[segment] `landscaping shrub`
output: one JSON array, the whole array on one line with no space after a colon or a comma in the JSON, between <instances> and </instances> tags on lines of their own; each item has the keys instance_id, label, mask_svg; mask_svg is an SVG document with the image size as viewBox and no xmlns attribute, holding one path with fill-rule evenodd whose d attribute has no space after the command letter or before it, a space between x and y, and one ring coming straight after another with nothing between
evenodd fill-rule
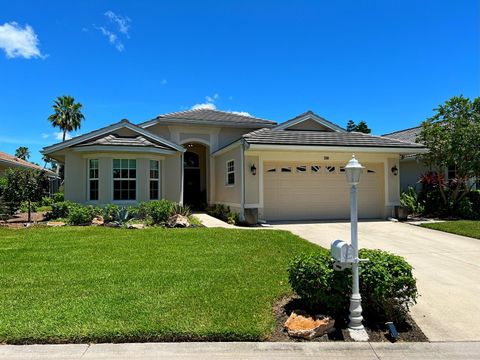
<instances>
[{"instance_id":1,"label":"landscaping shrub","mask_svg":"<svg viewBox=\"0 0 480 360\"><path fill-rule=\"evenodd\" d=\"M54 203L53 198L48 196L43 196L39 203L40 208L41 207L46 206L50 206Z\"/></svg>"},{"instance_id":2,"label":"landscaping shrub","mask_svg":"<svg viewBox=\"0 0 480 360\"><path fill-rule=\"evenodd\" d=\"M174 204L173 202L163 199L161 200L148 202L140 204L140 208L139 212L142 218L149 218L153 224L162 224L166 222L170 216L171 216Z\"/></svg>"},{"instance_id":3,"label":"landscaping shrub","mask_svg":"<svg viewBox=\"0 0 480 360\"><path fill-rule=\"evenodd\" d=\"M223 204L211 204L213 205L209 205L206 209L206 212L210 215L228 223L234 225L239 223L239 217L237 213L231 211L230 207Z\"/></svg>"},{"instance_id":4,"label":"landscaping shrub","mask_svg":"<svg viewBox=\"0 0 480 360\"><path fill-rule=\"evenodd\" d=\"M421 214L425 211L425 207L423 201L420 201L417 193L413 187L409 186L406 192L402 192L402 193L400 197L400 205L407 208L409 213L412 214Z\"/></svg>"},{"instance_id":5,"label":"landscaping shrub","mask_svg":"<svg viewBox=\"0 0 480 360\"><path fill-rule=\"evenodd\" d=\"M64 197L64 193L62 192L58 192L54 194L53 194L52 198L52 202L54 203L61 202L65 201Z\"/></svg>"},{"instance_id":6,"label":"landscaping shrub","mask_svg":"<svg viewBox=\"0 0 480 360\"><path fill-rule=\"evenodd\" d=\"M91 206L83 206L75 204L69 208L68 223L72 225L83 225L90 224L95 215L99 212L95 207Z\"/></svg>"},{"instance_id":7,"label":"landscaping shrub","mask_svg":"<svg viewBox=\"0 0 480 360\"><path fill-rule=\"evenodd\" d=\"M102 215L104 219L104 221L109 222L113 221L117 221L118 217L119 208L117 205L113 204L108 204L103 208Z\"/></svg>"},{"instance_id":8,"label":"landscaping shrub","mask_svg":"<svg viewBox=\"0 0 480 360\"><path fill-rule=\"evenodd\" d=\"M7 178L3 177L0 177L0 197L2 197L7 186Z\"/></svg>"},{"instance_id":9,"label":"landscaping shrub","mask_svg":"<svg viewBox=\"0 0 480 360\"><path fill-rule=\"evenodd\" d=\"M75 204L69 201L64 201L60 202L57 202L52 204L52 211L46 216L50 219L67 218L68 218L70 210L71 207L76 205Z\"/></svg>"},{"instance_id":10,"label":"landscaping shrub","mask_svg":"<svg viewBox=\"0 0 480 360\"><path fill-rule=\"evenodd\" d=\"M401 321L411 305L416 303L417 294L416 281L412 274L412 268L402 257L378 250L361 249L359 256L370 260L361 264L360 281L360 289L362 297L362 306L366 317L391 321ZM299 255L292 260L288 268L289 281L293 289L304 301L311 310L333 314L337 316L347 316L349 299L351 292L351 271L347 270L339 272L333 270L333 262L328 251L323 249L319 253Z\"/></svg>"},{"instance_id":11,"label":"landscaping shrub","mask_svg":"<svg viewBox=\"0 0 480 360\"><path fill-rule=\"evenodd\" d=\"M29 205L29 202L27 201L22 201L19 208L20 212L24 213L28 212L29 206L30 205L30 208L32 212L36 212L39 205L39 203L35 202L31 202Z\"/></svg>"}]
</instances>

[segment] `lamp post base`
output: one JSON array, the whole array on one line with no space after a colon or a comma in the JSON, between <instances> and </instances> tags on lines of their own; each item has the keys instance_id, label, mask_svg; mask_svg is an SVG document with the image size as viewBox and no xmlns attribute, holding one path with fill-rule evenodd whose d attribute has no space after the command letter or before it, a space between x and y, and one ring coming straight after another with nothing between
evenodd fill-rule
<instances>
[{"instance_id":1,"label":"lamp post base","mask_svg":"<svg viewBox=\"0 0 480 360\"><path fill-rule=\"evenodd\" d=\"M356 330L364 330L364 327L362 323L363 320L361 302L361 298L360 294L356 293L355 293L351 295L350 301L350 305L349 309L350 313L349 317L350 321L348 325L349 329Z\"/></svg>"},{"instance_id":2,"label":"lamp post base","mask_svg":"<svg viewBox=\"0 0 480 360\"><path fill-rule=\"evenodd\" d=\"M357 342L365 342L369 341L369 337L367 333L364 329L360 330L355 330L350 328L348 329L349 333L349 334L352 339L353 340Z\"/></svg>"}]
</instances>

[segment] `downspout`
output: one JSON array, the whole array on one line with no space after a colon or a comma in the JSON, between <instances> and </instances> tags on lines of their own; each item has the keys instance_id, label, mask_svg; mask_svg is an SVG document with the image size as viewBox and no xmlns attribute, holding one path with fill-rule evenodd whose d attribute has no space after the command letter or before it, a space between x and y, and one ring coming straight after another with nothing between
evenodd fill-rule
<instances>
[{"instance_id":1,"label":"downspout","mask_svg":"<svg viewBox=\"0 0 480 360\"><path fill-rule=\"evenodd\" d=\"M244 154L246 146L247 145L244 139L242 139L241 144L240 168L241 176L241 201L240 206L241 204L240 215L240 221L245 221L245 213L244 215L245 207L245 170L244 166L245 162L245 154Z\"/></svg>"},{"instance_id":2,"label":"downspout","mask_svg":"<svg viewBox=\"0 0 480 360\"><path fill-rule=\"evenodd\" d=\"M184 153L182 150L180 160L181 161L180 168L181 187L180 196L180 200L179 202L182 206L183 205L184 197Z\"/></svg>"}]
</instances>

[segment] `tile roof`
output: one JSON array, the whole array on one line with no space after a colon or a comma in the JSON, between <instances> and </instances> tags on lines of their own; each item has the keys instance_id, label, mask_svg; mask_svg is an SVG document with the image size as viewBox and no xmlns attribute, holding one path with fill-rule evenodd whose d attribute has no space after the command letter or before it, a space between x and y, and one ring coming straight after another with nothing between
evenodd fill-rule
<instances>
[{"instance_id":1,"label":"tile roof","mask_svg":"<svg viewBox=\"0 0 480 360\"><path fill-rule=\"evenodd\" d=\"M110 134L105 136L91 140L88 140L76 146L92 146L96 145L103 146L126 146L147 147L151 147L163 149L171 149L171 148L159 143L148 140L144 136L129 137L119 136L114 134Z\"/></svg>"},{"instance_id":2,"label":"tile roof","mask_svg":"<svg viewBox=\"0 0 480 360\"><path fill-rule=\"evenodd\" d=\"M0 152L0 161L9 164L14 167L19 167L28 168L36 170L43 170L52 175L57 175L52 171L44 168L40 166L14 156L3 152Z\"/></svg>"},{"instance_id":3,"label":"tile roof","mask_svg":"<svg viewBox=\"0 0 480 360\"><path fill-rule=\"evenodd\" d=\"M400 148L424 148L424 145L377 136L356 132L331 132L309 131L298 131L261 129L256 131L248 133L243 136L247 143L254 144L294 145L321 146L332 146L371 147Z\"/></svg>"},{"instance_id":4,"label":"tile roof","mask_svg":"<svg viewBox=\"0 0 480 360\"><path fill-rule=\"evenodd\" d=\"M416 138L420 133L422 128L419 126L420 127L416 127L398 131L386 134L383 134L382 136L403 141L413 142L417 142Z\"/></svg>"},{"instance_id":5,"label":"tile roof","mask_svg":"<svg viewBox=\"0 0 480 360\"><path fill-rule=\"evenodd\" d=\"M140 124L138 125L142 127L147 127L155 124L160 121L165 122L192 123L202 124L225 125L244 127L248 126L259 127L272 126L276 125L276 122L264 119L238 114L237 113L206 109L197 109L193 110L182 111L164 114L158 116L154 119Z\"/></svg>"}]
</instances>

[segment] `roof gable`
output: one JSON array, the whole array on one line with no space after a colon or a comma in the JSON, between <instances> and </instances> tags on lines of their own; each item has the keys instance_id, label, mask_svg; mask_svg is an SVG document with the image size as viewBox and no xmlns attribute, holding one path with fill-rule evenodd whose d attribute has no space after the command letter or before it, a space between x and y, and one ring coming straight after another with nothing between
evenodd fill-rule
<instances>
[{"instance_id":1,"label":"roof gable","mask_svg":"<svg viewBox=\"0 0 480 360\"><path fill-rule=\"evenodd\" d=\"M140 127L145 128L158 124L189 124L217 126L223 126L247 128L253 128L270 127L276 125L276 122L246 115L238 113L207 109L198 109L194 110L191 110L169 113L157 116L155 119L139 124Z\"/></svg>"},{"instance_id":2,"label":"roof gable","mask_svg":"<svg viewBox=\"0 0 480 360\"><path fill-rule=\"evenodd\" d=\"M117 131L121 133L123 129L128 129L127 133L132 133L136 134L163 146L167 149L185 152L184 148L178 145L152 133L140 127L129 122L128 120L124 119L119 122L74 138L66 141L43 148L42 153L47 154L62 150L77 145L83 144L91 140L95 141L96 140L102 138L104 139L108 137L107 135L114 133Z\"/></svg>"},{"instance_id":3,"label":"roof gable","mask_svg":"<svg viewBox=\"0 0 480 360\"><path fill-rule=\"evenodd\" d=\"M277 130L292 130L315 131L338 132L346 132L346 130L309 110L308 111L293 118L285 122L278 125L273 129Z\"/></svg>"}]
</instances>

